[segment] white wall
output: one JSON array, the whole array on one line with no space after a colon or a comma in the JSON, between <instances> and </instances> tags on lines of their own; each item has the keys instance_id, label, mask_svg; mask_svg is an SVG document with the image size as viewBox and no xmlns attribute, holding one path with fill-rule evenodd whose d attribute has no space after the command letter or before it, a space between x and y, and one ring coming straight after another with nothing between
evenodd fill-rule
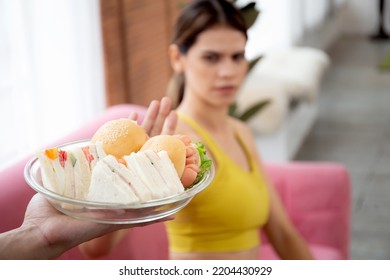
<instances>
[{"instance_id":1,"label":"white wall","mask_svg":"<svg viewBox=\"0 0 390 280\"><path fill-rule=\"evenodd\" d=\"M308 31L325 21L329 13L330 0L256 0L257 7L260 11L260 15L255 23L250 29L248 33L249 37L247 50L247 55L249 59L270 51L284 49L299 43L306 33ZM344 2L347 0L339 0L337 2Z\"/></svg>"},{"instance_id":2,"label":"white wall","mask_svg":"<svg viewBox=\"0 0 390 280\"><path fill-rule=\"evenodd\" d=\"M18 0L0 0L0 129L5 132L0 139L0 168L15 161L19 157L55 140L59 137L65 135L104 110L104 75L100 21L99 0L93 0L36 0L32 1Z\"/></svg>"},{"instance_id":3,"label":"white wall","mask_svg":"<svg viewBox=\"0 0 390 280\"><path fill-rule=\"evenodd\" d=\"M248 32L249 38L246 51L248 59L250 59L274 49L281 49L291 45L291 41L289 29L289 13L288 4L290 0L263 0L261 1L257 1L257 6L260 11L260 14L255 23Z\"/></svg>"},{"instance_id":4,"label":"white wall","mask_svg":"<svg viewBox=\"0 0 390 280\"><path fill-rule=\"evenodd\" d=\"M379 0L349 0L347 4L343 27L343 32L346 34L353 34L370 35L376 32L378 27L378 20L379 16L378 11L378 4ZM387 7L385 8L387 15L387 27L389 26L390 10L390 1L386 0Z\"/></svg>"},{"instance_id":5,"label":"white wall","mask_svg":"<svg viewBox=\"0 0 390 280\"><path fill-rule=\"evenodd\" d=\"M247 49L247 57L250 59L267 52L287 48L294 45L307 44L310 46L326 49L330 45L342 34L352 34L369 35L377 32L378 22L378 0L270 0L256 0L257 6L261 13L255 24L251 27L248 33L249 37ZM390 30L390 7L386 7L387 19L387 30ZM337 9L332 13L330 8L332 1ZM387 0L387 5L390 5L390 0Z\"/></svg>"}]
</instances>

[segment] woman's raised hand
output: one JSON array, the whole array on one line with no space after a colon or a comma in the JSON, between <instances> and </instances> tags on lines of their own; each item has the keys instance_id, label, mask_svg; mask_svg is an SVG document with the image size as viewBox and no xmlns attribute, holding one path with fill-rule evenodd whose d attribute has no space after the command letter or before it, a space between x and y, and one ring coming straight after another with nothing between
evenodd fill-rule
<instances>
[{"instance_id":1,"label":"woman's raised hand","mask_svg":"<svg viewBox=\"0 0 390 280\"><path fill-rule=\"evenodd\" d=\"M145 130L150 137L161 134L174 134L177 124L177 120L178 120L176 112L173 110L171 110L171 100L167 97L162 97L161 101L153 100L150 104L144 119L141 125ZM130 114L129 118L133 120L137 121L138 117L137 113L134 112Z\"/></svg>"}]
</instances>

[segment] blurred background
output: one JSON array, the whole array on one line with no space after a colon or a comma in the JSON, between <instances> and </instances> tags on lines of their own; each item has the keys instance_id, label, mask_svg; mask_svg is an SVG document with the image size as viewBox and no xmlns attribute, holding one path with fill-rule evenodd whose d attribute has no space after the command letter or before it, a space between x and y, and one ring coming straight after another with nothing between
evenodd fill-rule
<instances>
[{"instance_id":1,"label":"blurred background","mask_svg":"<svg viewBox=\"0 0 390 280\"><path fill-rule=\"evenodd\" d=\"M351 238L351 259L390 259L390 145L390 41L387 35L390 31L390 1L372 0L255 0L259 14L249 31L249 38L246 54L249 60L260 57L247 80L266 81L259 85L249 82L251 90L242 90L243 102L265 98L275 98L277 92L289 92L293 86L303 92L307 89L299 87L298 80L313 85L310 98L274 99L268 109L250 121L259 147L265 161L328 161L346 164L351 176L353 200ZM64 135L101 113L109 106L122 103L148 105L151 100L164 96L171 74L167 51L175 18L187 1L179 0L0 0L0 170L23 156ZM240 8L254 1L235 1ZM271 84L267 76L271 71L276 82ZM269 95L259 93L264 84ZM278 117L279 122L268 125Z\"/></svg>"}]
</instances>

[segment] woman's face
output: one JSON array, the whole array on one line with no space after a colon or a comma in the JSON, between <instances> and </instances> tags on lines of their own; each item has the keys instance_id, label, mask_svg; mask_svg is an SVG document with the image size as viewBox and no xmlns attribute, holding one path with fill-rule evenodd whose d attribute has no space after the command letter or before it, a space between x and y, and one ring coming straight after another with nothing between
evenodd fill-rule
<instances>
[{"instance_id":1,"label":"woman's face","mask_svg":"<svg viewBox=\"0 0 390 280\"><path fill-rule=\"evenodd\" d=\"M186 55L182 55L181 60L185 77L185 95L193 95L217 106L225 106L230 104L234 101L236 93L244 78L247 70L248 65L245 56L246 37L240 31L224 26L216 26L199 34L195 43L188 51Z\"/></svg>"}]
</instances>

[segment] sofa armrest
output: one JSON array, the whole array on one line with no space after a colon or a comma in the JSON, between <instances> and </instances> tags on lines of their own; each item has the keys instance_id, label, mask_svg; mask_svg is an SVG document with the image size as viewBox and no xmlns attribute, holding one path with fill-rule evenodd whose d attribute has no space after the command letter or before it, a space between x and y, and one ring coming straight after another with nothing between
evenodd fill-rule
<instances>
[{"instance_id":1,"label":"sofa armrest","mask_svg":"<svg viewBox=\"0 0 390 280\"><path fill-rule=\"evenodd\" d=\"M348 172L344 166L340 164L320 162L290 162L288 163L266 163L266 170L279 193L289 215L298 230L303 236L307 242L314 244L330 246L339 250L344 258L348 259L349 255L350 235L350 208L351 204L350 199L350 184Z\"/></svg>"}]
</instances>

